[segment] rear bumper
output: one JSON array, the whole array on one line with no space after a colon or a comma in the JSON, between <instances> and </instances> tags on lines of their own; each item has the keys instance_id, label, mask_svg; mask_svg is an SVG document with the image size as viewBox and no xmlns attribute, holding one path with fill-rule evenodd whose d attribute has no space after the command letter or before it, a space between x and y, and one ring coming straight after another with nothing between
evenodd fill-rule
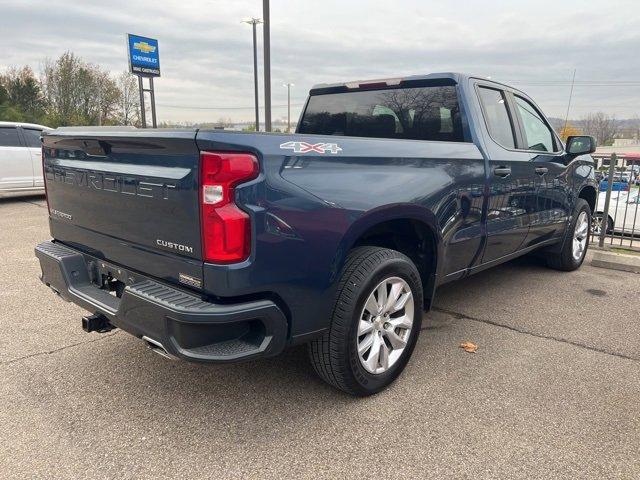
<instances>
[{"instance_id":1,"label":"rear bumper","mask_svg":"<svg viewBox=\"0 0 640 480\"><path fill-rule=\"evenodd\" d=\"M42 269L41 280L63 298L78 305L91 312L105 315L110 323L140 338L144 337L156 344L160 344L169 354L186 360L200 362L227 362L276 355L283 350L287 337L287 320L280 308L270 300L259 300L228 304L206 302L199 297L122 268L108 265L101 260L82 253L57 242L44 242L36 247L35 252ZM99 287L98 279L106 270L126 285L120 299Z\"/></svg>"}]
</instances>

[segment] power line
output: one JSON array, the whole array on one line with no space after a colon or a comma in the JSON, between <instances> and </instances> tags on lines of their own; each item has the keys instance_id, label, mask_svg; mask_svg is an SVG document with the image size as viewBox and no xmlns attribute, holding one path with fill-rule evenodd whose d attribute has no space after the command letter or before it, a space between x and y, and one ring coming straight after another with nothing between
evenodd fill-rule
<instances>
[{"instance_id":1,"label":"power line","mask_svg":"<svg viewBox=\"0 0 640 480\"><path fill-rule=\"evenodd\" d=\"M157 105L167 108L185 109L202 110L250 110L255 108L253 106L249 107L205 107L197 106L179 105L161 104ZM272 105L272 108L287 108L288 104L283 104L281 105ZM292 107L299 107L304 106L304 103L300 103L296 104L291 104Z\"/></svg>"},{"instance_id":2,"label":"power line","mask_svg":"<svg viewBox=\"0 0 640 480\"><path fill-rule=\"evenodd\" d=\"M577 87L614 87L621 86L623 87L628 86L640 86L640 81L616 82L585 82L576 81L574 85ZM573 83L570 81L507 81L504 83L510 84L528 86L569 86Z\"/></svg>"},{"instance_id":3,"label":"power line","mask_svg":"<svg viewBox=\"0 0 640 480\"><path fill-rule=\"evenodd\" d=\"M610 83L633 82L639 82L635 79L621 79L603 78L598 79L584 79L576 80L576 83L602 82ZM513 78L509 81L516 82L526 82L530 81L541 82L571 82L566 78L545 79L525 78Z\"/></svg>"}]
</instances>

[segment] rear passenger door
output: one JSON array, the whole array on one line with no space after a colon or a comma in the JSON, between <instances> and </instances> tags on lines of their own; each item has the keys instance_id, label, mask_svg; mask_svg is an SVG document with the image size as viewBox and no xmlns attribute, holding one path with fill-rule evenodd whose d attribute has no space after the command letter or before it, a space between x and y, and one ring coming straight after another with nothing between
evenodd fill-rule
<instances>
[{"instance_id":1,"label":"rear passenger door","mask_svg":"<svg viewBox=\"0 0 640 480\"><path fill-rule=\"evenodd\" d=\"M16 127L6 127L2 126L0 129L0 190L28 188L32 188L34 184L33 178L34 176L31 156L28 149L23 144L20 135Z\"/></svg>"},{"instance_id":2,"label":"rear passenger door","mask_svg":"<svg viewBox=\"0 0 640 480\"><path fill-rule=\"evenodd\" d=\"M41 140L42 130L33 128L28 128L22 127L21 129L25 143L29 151L30 155L35 187L44 187L42 167L42 147Z\"/></svg>"},{"instance_id":3,"label":"rear passenger door","mask_svg":"<svg viewBox=\"0 0 640 480\"><path fill-rule=\"evenodd\" d=\"M486 229L487 239L482 263L490 262L518 251L524 244L537 209L536 181L537 175L529 154L518 151L518 146L522 144L521 132L517 118L513 109L511 93L500 88L494 84L478 82L476 88L486 128L485 144L489 158L488 187L489 192Z\"/></svg>"}]
</instances>

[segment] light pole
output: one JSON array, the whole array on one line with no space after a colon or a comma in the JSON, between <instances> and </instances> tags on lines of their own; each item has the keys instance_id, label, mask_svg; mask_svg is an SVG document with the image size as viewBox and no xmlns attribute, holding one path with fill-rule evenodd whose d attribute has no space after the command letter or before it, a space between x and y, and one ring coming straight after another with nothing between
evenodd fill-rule
<instances>
[{"instance_id":1,"label":"light pole","mask_svg":"<svg viewBox=\"0 0 640 480\"><path fill-rule=\"evenodd\" d=\"M264 22L263 31L264 39L263 43L264 53L264 84L265 92L265 130L270 133L272 129L271 118L271 86L270 63L270 23L269 0L263 0L263 16Z\"/></svg>"},{"instance_id":2,"label":"light pole","mask_svg":"<svg viewBox=\"0 0 640 480\"><path fill-rule=\"evenodd\" d=\"M259 96L258 87L257 54L257 32L256 34L257 25L262 23L261 19L256 18L252 18L249 20L244 20L243 23L251 24L253 33L253 57L254 79L254 86L255 108L255 128L256 132L259 131Z\"/></svg>"},{"instance_id":3,"label":"light pole","mask_svg":"<svg viewBox=\"0 0 640 480\"><path fill-rule=\"evenodd\" d=\"M291 104L290 91L292 86L296 85L292 83L286 83L282 85L287 88L287 124L288 124L287 133L290 133L291 129Z\"/></svg>"}]
</instances>

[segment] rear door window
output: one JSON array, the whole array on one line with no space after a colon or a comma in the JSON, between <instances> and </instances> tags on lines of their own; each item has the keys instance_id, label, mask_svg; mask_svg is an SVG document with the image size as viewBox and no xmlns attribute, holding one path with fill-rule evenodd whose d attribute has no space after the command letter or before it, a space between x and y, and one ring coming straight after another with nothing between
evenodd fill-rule
<instances>
[{"instance_id":1,"label":"rear door window","mask_svg":"<svg viewBox=\"0 0 640 480\"><path fill-rule=\"evenodd\" d=\"M18 147L22 146L20 140L17 129L14 127L0 127L0 147Z\"/></svg>"},{"instance_id":2,"label":"rear door window","mask_svg":"<svg viewBox=\"0 0 640 480\"><path fill-rule=\"evenodd\" d=\"M504 93L500 90L484 87L479 87L479 93L489 134L493 139L502 146L508 148L515 148L515 139L513 125L507 109L507 105Z\"/></svg>"},{"instance_id":3,"label":"rear door window","mask_svg":"<svg viewBox=\"0 0 640 480\"><path fill-rule=\"evenodd\" d=\"M41 130L23 128L22 130L24 134L25 140L28 147L37 148L41 148L41 141L40 139L42 132Z\"/></svg>"},{"instance_id":4,"label":"rear door window","mask_svg":"<svg viewBox=\"0 0 640 480\"><path fill-rule=\"evenodd\" d=\"M456 87L452 85L434 86L346 92L315 95L311 96L301 122L298 133L383 138L461 142L465 141Z\"/></svg>"}]
</instances>

